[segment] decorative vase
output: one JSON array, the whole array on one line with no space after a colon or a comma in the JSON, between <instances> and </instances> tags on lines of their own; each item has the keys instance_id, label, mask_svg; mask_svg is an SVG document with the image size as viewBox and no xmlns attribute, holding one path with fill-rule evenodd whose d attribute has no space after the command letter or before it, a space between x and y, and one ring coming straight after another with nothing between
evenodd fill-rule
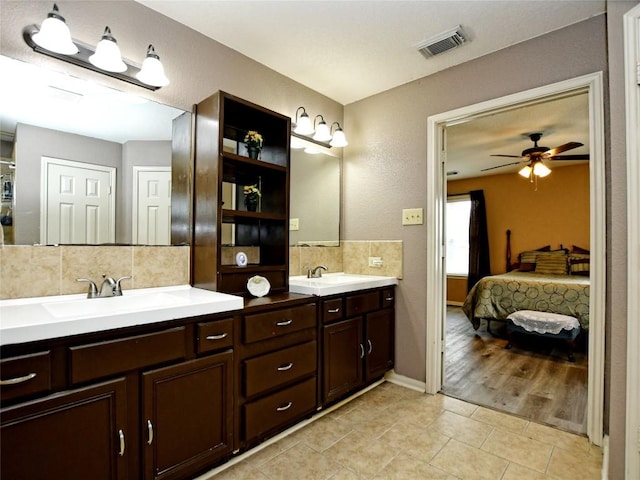
<instances>
[{"instance_id":1,"label":"decorative vase","mask_svg":"<svg viewBox=\"0 0 640 480\"><path fill-rule=\"evenodd\" d=\"M258 196L256 195L249 195L245 197L245 205L248 211L252 212L256 212L257 211L258 203Z\"/></svg>"},{"instance_id":2,"label":"decorative vase","mask_svg":"<svg viewBox=\"0 0 640 480\"><path fill-rule=\"evenodd\" d=\"M261 150L257 147L251 146L247 146L248 154L249 157L253 159L258 159L260 151Z\"/></svg>"}]
</instances>

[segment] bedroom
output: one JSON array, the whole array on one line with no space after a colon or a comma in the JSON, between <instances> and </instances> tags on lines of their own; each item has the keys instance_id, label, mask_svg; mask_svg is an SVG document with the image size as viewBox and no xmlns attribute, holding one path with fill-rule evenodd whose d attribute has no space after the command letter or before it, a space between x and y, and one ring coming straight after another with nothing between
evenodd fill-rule
<instances>
[{"instance_id":1,"label":"bedroom","mask_svg":"<svg viewBox=\"0 0 640 480\"><path fill-rule=\"evenodd\" d=\"M507 230L512 231L509 239L512 264L516 264L520 252L546 247L551 250L590 250L589 166L587 161L545 161L552 174L532 182L516 173L528 163L519 158L503 158L507 155L517 157L520 151L534 146L527 135L536 132L544 133L539 145L554 148L573 141L589 145L587 98L582 94L524 107L508 112L491 115L447 128L447 196L449 201L463 199L470 191L482 190L485 198L491 276L507 272ZM477 332L473 326L461 308L467 294L467 275L447 276L447 306L444 393L537 420L571 431L584 434L586 430L587 375L587 327L576 340L575 362L568 362L567 343L528 335L514 335L511 351L506 349L505 322L491 322L491 333L487 320L481 320ZM585 146L571 149L565 155L588 155ZM456 254L448 244L447 260L450 265ZM575 276L579 279L588 282L588 276ZM522 306L509 311L522 310Z\"/></svg>"}]
</instances>

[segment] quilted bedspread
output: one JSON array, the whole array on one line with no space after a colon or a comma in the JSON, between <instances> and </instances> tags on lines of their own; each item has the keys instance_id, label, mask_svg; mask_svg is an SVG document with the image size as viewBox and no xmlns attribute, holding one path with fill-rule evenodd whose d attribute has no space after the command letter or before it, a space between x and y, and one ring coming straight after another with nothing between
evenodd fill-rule
<instances>
[{"instance_id":1,"label":"quilted bedspread","mask_svg":"<svg viewBox=\"0 0 640 480\"><path fill-rule=\"evenodd\" d=\"M490 319L505 320L510 313L521 310L531 310L568 315L577 318L583 330L588 330L589 320L589 306L590 284L588 277L572 275L547 275L529 272L511 272L504 274L484 277L474 285L464 301L462 308L476 330L479 328L481 319Z\"/></svg>"}]
</instances>

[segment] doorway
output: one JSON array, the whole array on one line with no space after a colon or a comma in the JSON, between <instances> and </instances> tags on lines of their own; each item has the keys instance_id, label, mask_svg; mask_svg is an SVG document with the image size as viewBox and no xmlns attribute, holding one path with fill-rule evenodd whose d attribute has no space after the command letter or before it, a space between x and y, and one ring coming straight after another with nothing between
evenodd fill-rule
<instances>
[{"instance_id":1,"label":"doorway","mask_svg":"<svg viewBox=\"0 0 640 480\"><path fill-rule=\"evenodd\" d=\"M446 127L473 117L487 115L550 99L554 97L586 91L589 99L589 151L591 156L589 177L590 181L590 216L591 276L589 353L590 359L588 370L587 435L593 443L601 446L603 435L604 339L605 268L605 196L604 173L604 133L602 72L596 73L496 99L433 116L428 118L427 192L427 218L434 228L427 233L427 284L431 286L427 291L427 341L426 386L428 394L441 391L444 372L444 319L446 314L445 285L446 278L444 247L444 205L446 197Z\"/></svg>"}]
</instances>

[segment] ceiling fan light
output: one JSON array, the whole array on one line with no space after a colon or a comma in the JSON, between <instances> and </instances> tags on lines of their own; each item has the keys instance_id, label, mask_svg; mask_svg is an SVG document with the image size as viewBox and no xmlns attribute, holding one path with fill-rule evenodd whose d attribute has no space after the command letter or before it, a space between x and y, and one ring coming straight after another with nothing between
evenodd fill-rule
<instances>
[{"instance_id":1,"label":"ceiling fan light","mask_svg":"<svg viewBox=\"0 0 640 480\"><path fill-rule=\"evenodd\" d=\"M123 62L120 50L115 39L111 34L109 27L107 26L102 37L102 38L96 47L95 53L89 57L90 63L102 70L121 73L127 70L127 65Z\"/></svg>"},{"instance_id":2,"label":"ceiling fan light","mask_svg":"<svg viewBox=\"0 0 640 480\"><path fill-rule=\"evenodd\" d=\"M56 53L68 55L73 55L79 52L77 46L73 43L70 32L64 18L59 13L57 5L55 3L52 10L48 15L47 18L43 21L39 31L32 36L32 39L36 44L45 49Z\"/></svg>"},{"instance_id":3,"label":"ceiling fan light","mask_svg":"<svg viewBox=\"0 0 640 480\"><path fill-rule=\"evenodd\" d=\"M541 162L539 161L534 164L533 169L533 174L539 177L545 177L551 173L551 170L545 165Z\"/></svg>"},{"instance_id":4,"label":"ceiling fan light","mask_svg":"<svg viewBox=\"0 0 640 480\"><path fill-rule=\"evenodd\" d=\"M166 77L163 66L159 59L159 57L155 52L153 45L149 45L146 57L142 64L141 69L136 75L136 78L142 82L152 86L161 87L165 86L169 84L169 79Z\"/></svg>"},{"instance_id":5,"label":"ceiling fan light","mask_svg":"<svg viewBox=\"0 0 640 480\"><path fill-rule=\"evenodd\" d=\"M528 165L527 165L521 169L518 173L520 175L525 178L529 178L531 174L532 168Z\"/></svg>"}]
</instances>

